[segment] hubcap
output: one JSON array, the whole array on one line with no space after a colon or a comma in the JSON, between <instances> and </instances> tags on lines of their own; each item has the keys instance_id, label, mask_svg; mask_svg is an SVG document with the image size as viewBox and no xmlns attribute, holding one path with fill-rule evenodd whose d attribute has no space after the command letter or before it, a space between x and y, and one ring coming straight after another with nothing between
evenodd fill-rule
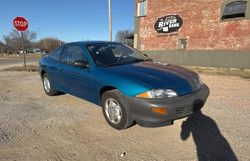
<instances>
[{"instance_id":1,"label":"hubcap","mask_svg":"<svg viewBox=\"0 0 250 161\"><path fill-rule=\"evenodd\" d=\"M122 116L122 112L121 107L118 102L114 99L112 98L108 98L105 102L105 113L106 115L109 120L110 121L115 124L119 124L121 120Z\"/></svg>"},{"instance_id":2,"label":"hubcap","mask_svg":"<svg viewBox=\"0 0 250 161\"><path fill-rule=\"evenodd\" d=\"M43 84L44 82L44 88L47 93L51 92L50 91L50 83L47 77L44 77Z\"/></svg>"}]
</instances>

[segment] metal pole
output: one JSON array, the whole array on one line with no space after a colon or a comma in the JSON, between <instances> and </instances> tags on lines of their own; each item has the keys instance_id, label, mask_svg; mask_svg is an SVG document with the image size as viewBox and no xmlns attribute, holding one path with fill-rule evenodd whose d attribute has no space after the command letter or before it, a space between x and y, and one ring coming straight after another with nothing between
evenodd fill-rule
<instances>
[{"instance_id":1,"label":"metal pole","mask_svg":"<svg viewBox=\"0 0 250 161\"><path fill-rule=\"evenodd\" d=\"M111 6L111 0L108 0L108 7L109 21L109 41L112 41L112 19Z\"/></svg>"},{"instance_id":2,"label":"metal pole","mask_svg":"<svg viewBox=\"0 0 250 161\"><path fill-rule=\"evenodd\" d=\"M61 46L62 45L61 36L62 35L61 30L62 25L63 24L59 23L59 30L60 28L59 33L59 43L60 41L59 45Z\"/></svg>"},{"instance_id":3,"label":"metal pole","mask_svg":"<svg viewBox=\"0 0 250 161\"><path fill-rule=\"evenodd\" d=\"M21 31L22 44L22 48L24 61L24 67L26 67L26 53L24 51L24 43L23 32Z\"/></svg>"}]
</instances>

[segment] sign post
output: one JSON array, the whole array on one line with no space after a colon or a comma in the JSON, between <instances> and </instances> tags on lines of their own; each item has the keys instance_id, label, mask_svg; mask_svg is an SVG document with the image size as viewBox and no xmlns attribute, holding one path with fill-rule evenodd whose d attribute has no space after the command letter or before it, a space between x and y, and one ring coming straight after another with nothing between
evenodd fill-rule
<instances>
[{"instance_id":1,"label":"sign post","mask_svg":"<svg viewBox=\"0 0 250 161\"><path fill-rule=\"evenodd\" d=\"M24 67L26 67L26 55L25 55L26 53L24 51L24 40L23 31L25 31L28 27L28 21L23 17L16 17L13 21L13 25L19 32L20 30L21 35L22 45L22 50L24 58Z\"/></svg>"},{"instance_id":2,"label":"sign post","mask_svg":"<svg viewBox=\"0 0 250 161\"><path fill-rule=\"evenodd\" d=\"M24 42L23 31L19 31L21 32L22 44L22 48L24 59L24 67L26 67L26 53L24 51Z\"/></svg>"}]
</instances>

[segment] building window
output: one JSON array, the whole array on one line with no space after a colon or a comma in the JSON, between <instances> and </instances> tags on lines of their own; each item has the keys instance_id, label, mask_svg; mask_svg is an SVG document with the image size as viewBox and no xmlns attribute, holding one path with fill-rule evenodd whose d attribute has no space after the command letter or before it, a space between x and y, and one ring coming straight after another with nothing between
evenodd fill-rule
<instances>
[{"instance_id":1,"label":"building window","mask_svg":"<svg viewBox=\"0 0 250 161\"><path fill-rule=\"evenodd\" d=\"M138 11L137 15L138 17L145 16L146 16L147 10L147 0L139 0L138 5Z\"/></svg>"},{"instance_id":2,"label":"building window","mask_svg":"<svg viewBox=\"0 0 250 161\"><path fill-rule=\"evenodd\" d=\"M225 5L223 12L223 14L221 18L223 20L235 18L245 18L246 16L246 10L247 2L245 1L235 1L230 3L229 3Z\"/></svg>"}]
</instances>

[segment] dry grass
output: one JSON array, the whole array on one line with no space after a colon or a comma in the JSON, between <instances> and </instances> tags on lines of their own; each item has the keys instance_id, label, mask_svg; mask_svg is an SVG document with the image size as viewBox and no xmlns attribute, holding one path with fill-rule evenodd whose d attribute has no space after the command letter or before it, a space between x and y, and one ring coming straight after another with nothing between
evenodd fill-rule
<instances>
[{"instance_id":1,"label":"dry grass","mask_svg":"<svg viewBox=\"0 0 250 161\"><path fill-rule=\"evenodd\" d=\"M228 68L221 68L205 67L188 66L186 66L184 67L194 71L198 73L200 73L208 75L216 75L231 76L235 76L244 78L249 79L250 79L250 70L248 69L244 69Z\"/></svg>"},{"instance_id":2,"label":"dry grass","mask_svg":"<svg viewBox=\"0 0 250 161\"><path fill-rule=\"evenodd\" d=\"M0 53L0 58L12 58L23 57L23 54L21 54L18 56L15 54L6 54L4 57L4 54ZM26 53L26 57L41 58L42 56L43 55L39 53L35 53L29 54L31 53L27 54Z\"/></svg>"},{"instance_id":3,"label":"dry grass","mask_svg":"<svg viewBox=\"0 0 250 161\"><path fill-rule=\"evenodd\" d=\"M26 67L22 66L16 66L3 69L3 71L21 71L34 72L38 72L39 70L39 66L35 65L27 65Z\"/></svg>"}]
</instances>

